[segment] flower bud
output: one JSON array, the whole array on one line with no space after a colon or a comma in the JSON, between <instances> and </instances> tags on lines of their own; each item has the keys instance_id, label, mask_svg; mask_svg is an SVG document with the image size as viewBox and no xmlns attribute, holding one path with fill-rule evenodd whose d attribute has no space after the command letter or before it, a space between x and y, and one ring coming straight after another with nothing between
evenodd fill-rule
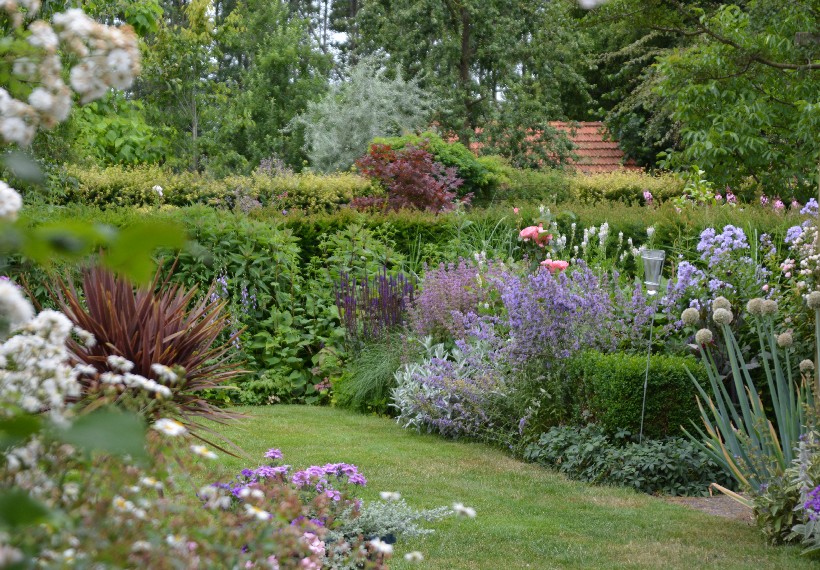
<instances>
[{"instance_id":1,"label":"flower bud","mask_svg":"<svg viewBox=\"0 0 820 570\"><path fill-rule=\"evenodd\" d=\"M713 339L713 333L708 329L703 328L697 331L695 338L697 344L701 346L711 343Z\"/></svg>"},{"instance_id":2,"label":"flower bud","mask_svg":"<svg viewBox=\"0 0 820 570\"><path fill-rule=\"evenodd\" d=\"M725 308L719 308L714 311L713 316L714 322L720 325L729 325L733 320L733 313L729 310Z\"/></svg>"},{"instance_id":3,"label":"flower bud","mask_svg":"<svg viewBox=\"0 0 820 570\"><path fill-rule=\"evenodd\" d=\"M690 307L686 309L682 312L681 319L686 326L691 326L697 323L700 319L700 314L698 310Z\"/></svg>"},{"instance_id":4,"label":"flower bud","mask_svg":"<svg viewBox=\"0 0 820 570\"><path fill-rule=\"evenodd\" d=\"M754 298L748 301L746 308L748 313L754 316L758 316L762 315L762 311L763 299L758 297L759 298Z\"/></svg>"},{"instance_id":5,"label":"flower bud","mask_svg":"<svg viewBox=\"0 0 820 570\"><path fill-rule=\"evenodd\" d=\"M715 311L720 309L731 310L731 304L727 298L720 296L712 301L712 310Z\"/></svg>"},{"instance_id":6,"label":"flower bud","mask_svg":"<svg viewBox=\"0 0 820 570\"><path fill-rule=\"evenodd\" d=\"M793 338L792 333L787 331L777 336L777 343L779 347L787 349L793 345Z\"/></svg>"},{"instance_id":7,"label":"flower bud","mask_svg":"<svg viewBox=\"0 0 820 570\"><path fill-rule=\"evenodd\" d=\"M769 299L763 301L761 309L763 315L773 315L777 313L778 309L778 304L776 301Z\"/></svg>"}]
</instances>

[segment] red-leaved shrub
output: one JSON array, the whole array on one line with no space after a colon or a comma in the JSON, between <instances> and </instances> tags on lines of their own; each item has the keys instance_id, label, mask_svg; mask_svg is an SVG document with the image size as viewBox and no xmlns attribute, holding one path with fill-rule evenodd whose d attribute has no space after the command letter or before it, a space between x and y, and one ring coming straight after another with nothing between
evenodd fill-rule
<instances>
[{"instance_id":1,"label":"red-leaved shrub","mask_svg":"<svg viewBox=\"0 0 820 570\"><path fill-rule=\"evenodd\" d=\"M365 176L378 180L387 191L387 204L392 209L410 208L438 212L446 211L455 208L458 202L456 191L463 183L455 168L447 168L439 162L434 161L433 155L423 147L416 147L409 145L397 151L385 144L372 144L369 153L357 161L357 167ZM469 202L471 196L467 195L460 201Z\"/></svg>"}]
</instances>

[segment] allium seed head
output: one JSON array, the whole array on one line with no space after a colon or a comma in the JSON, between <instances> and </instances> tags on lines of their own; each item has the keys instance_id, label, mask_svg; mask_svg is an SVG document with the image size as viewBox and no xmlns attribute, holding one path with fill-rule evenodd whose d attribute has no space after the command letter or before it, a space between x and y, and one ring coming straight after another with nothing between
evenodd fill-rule
<instances>
[{"instance_id":1,"label":"allium seed head","mask_svg":"<svg viewBox=\"0 0 820 570\"><path fill-rule=\"evenodd\" d=\"M698 310L690 307L686 309L682 312L681 319L685 325L690 326L695 325L700 319L700 314Z\"/></svg>"},{"instance_id":2,"label":"allium seed head","mask_svg":"<svg viewBox=\"0 0 820 570\"><path fill-rule=\"evenodd\" d=\"M713 333L708 329L703 328L697 331L695 338L697 344L701 346L711 343L713 339Z\"/></svg>"},{"instance_id":3,"label":"allium seed head","mask_svg":"<svg viewBox=\"0 0 820 570\"><path fill-rule=\"evenodd\" d=\"M731 304L727 298L720 296L712 301L712 307L713 311L720 309L731 310Z\"/></svg>"},{"instance_id":4,"label":"allium seed head","mask_svg":"<svg viewBox=\"0 0 820 570\"><path fill-rule=\"evenodd\" d=\"M778 304L776 301L769 299L763 301L761 310L763 315L768 315L770 316L776 314L778 310Z\"/></svg>"},{"instance_id":5,"label":"allium seed head","mask_svg":"<svg viewBox=\"0 0 820 570\"><path fill-rule=\"evenodd\" d=\"M806 373L814 371L815 367L813 361L809 359L804 359L806 360L801 361L799 365L799 370L800 368L801 373Z\"/></svg>"},{"instance_id":6,"label":"allium seed head","mask_svg":"<svg viewBox=\"0 0 820 570\"><path fill-rule=\"evenodd\" d=\"M809 307L813 309L820 309L820 291L814 291L809 293L807 297L807 303Z\"/></svg>"},{"instance_id":7,"label":"allium seed head","mask_svg":"<svg viewBox=\"0 0 820 570\"><path fill-rule=\"evenodd\" d=\"M723 325L729 325L733 320L733 315L731 311L725 308L719 308L714 311L713 315L713 319L716 324Z\"/></svg>"},{"instance_id":8,"label":"allium seed head","mask_svg":"<svg viewBox=\"0 0 820 570\"><path fill-rule=\"evenodd\" d=\"M791 332L785 332L777 336L777 343L779 347L784 348L790 348L793 344L793 337Z\"/></svg>"},{"instance_id":9,"label":"allium seed head","mask_svg":"<svg viewBox=\"0 0 820 570\"><path fill-rule=\"evenodd\" d=\"M754 298L748 301L746 308L748 313L754 316L758 316L762 315L762 307L764 300L758 297L759 298Z\"/></svg>"}]
</instances>

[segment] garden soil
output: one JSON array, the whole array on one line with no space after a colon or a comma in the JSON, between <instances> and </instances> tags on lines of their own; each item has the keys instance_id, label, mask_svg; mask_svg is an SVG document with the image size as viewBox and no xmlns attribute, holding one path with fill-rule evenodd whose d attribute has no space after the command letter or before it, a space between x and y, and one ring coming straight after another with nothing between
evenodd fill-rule
<instances>
[{"instance_id":1,"label":"garden soil","mask_svg":"<svg viewBox=\"0 0 820 570\"><path fill-rule=\"evenodd\" d=\"M714 515L752 524L754 523L754 518L751 509L747 508L731 498L726 496L712 496L710 497L664 497L664 500L676 504L682 505Z\"/></svg>"}]
</instances>

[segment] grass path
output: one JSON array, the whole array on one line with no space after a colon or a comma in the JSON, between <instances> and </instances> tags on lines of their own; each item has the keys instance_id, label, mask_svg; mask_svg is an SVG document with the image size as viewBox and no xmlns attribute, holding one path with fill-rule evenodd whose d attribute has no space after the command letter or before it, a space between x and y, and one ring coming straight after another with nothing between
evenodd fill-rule
<instances>
[{"instance_id":1,"label":"grass path","mask_svg":"<svg viewBox=\"0 0 820 570\"><path fill-rule=\"evenodd\" d=\"M694 570L700 568L798 569L818 567L800 556L797 548L767 547L756 529L741 523L718 518L627 490L596 487L570 481L557 474L513 459L498 450L479 444L453 442L400 429L390 420L364 416L326 407L275 406L244 409L252 418L221 430L255 459L270 447L280 447L288 463L296 467L342 461L357 464L369 481L362 494L366 500L376 498L380 490L398 491L413 506L427 508L461 502L478 510L477 519L448 519L435 525L436 534L409 543L400 542L392 568L410 568L401 558L407 550L422 550L427 560L419 567L440 570L580 569L653 568ZM259 465L230 457L221 460L232 471Z\"/></svg>"}]
</instances>

